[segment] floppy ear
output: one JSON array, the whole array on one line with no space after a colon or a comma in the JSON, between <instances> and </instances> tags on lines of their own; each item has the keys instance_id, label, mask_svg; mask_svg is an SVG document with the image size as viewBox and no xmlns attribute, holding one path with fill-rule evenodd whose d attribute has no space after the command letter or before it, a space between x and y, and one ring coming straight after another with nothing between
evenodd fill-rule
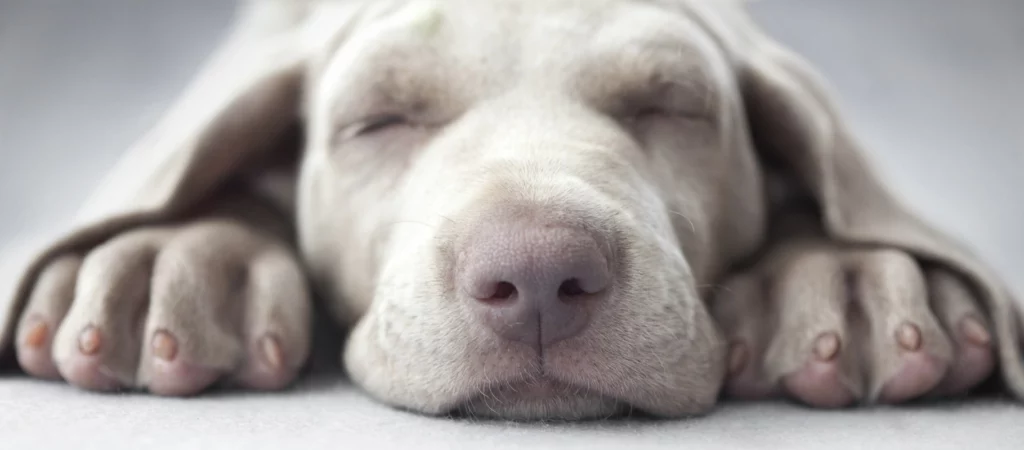
<instances>
[{"instance_id":1,"label":"floppy ear","mask_svg":"<svg viewBox=\"0 0 1024 450\"><path fill-rule=\"evenodd\" d=\"M300 15L289 2L257 0L244 4L233 30L157 125L123 158L81 211L78 220L87 223L126 213L138 214L142 210L178 209L195 202L248 158L273 147L274 142L297 120L304 57L298 37Z\"/></svg>"},{"instance_id":2,"label":"floppy ear","mask_svg":"<svg viewBox=\"0 0 1024 450\"><path fill-rule=\"evenodd\" d=\"M257 155L273 148L298 119L299 101L305 56L299 38L305 6L298 0L253 0L243 5L234 28L187 88L155 127L128 152L91 197L70 228L58 235L40 239L37 247L23 248L19 252L5 247L0 271L0 355L10 348L14 323L38 272L50 259L64 252L85 249L127 227L177 218L208 197L245 163Z\"/></svg>"},{"instance_id":3,"label":"floppy ear","mask_svg":"<svg viewBox=\"0 0 1024 450\"><path fill-rule=\"evenodd\" d=\"M809 64L777 43L759 33L751 22L743 21L736 26L748 33L736 47L742 93L750 127L758 152L782 165L817 202L825 230L833 238L848 242L890 246L903 249L924 261L943 265L972 281L995 328L1003 378L1010 391L1019 399L1024 400L1024 363L1021 359L1022 317L1021 308L1003 281L964 246L925 223L900 202L871 166L864 151L838 111L823 81Z\"/></svg>"}]
</instances>

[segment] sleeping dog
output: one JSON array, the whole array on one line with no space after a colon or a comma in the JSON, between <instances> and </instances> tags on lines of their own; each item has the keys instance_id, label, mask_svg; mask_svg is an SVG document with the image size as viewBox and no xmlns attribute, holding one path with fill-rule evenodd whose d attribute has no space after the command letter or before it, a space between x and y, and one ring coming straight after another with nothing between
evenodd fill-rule
<instances>
[{"instance_id":1,"label":"sleeping dog","mask_svg":"<svg viewBox=\"0 0 1024 450\"><path fill-rule=\"evenodd\" d=\"M707 413L722 396L744 399L791 398L821 408L963 395L996 374L1007 391L1024 399L1020 312L1005 284L969 251L908 212L876 175L812 67L758 30L737 0L413 0L403 1L257 0L244 5L233 31L169 112L108 177L67 232L13 261L0 310L0 349L14 356L25 373L94 390L140 388L159 395L191 396L223 381L262 391L288 387L310 358L314 314L322 313L349 331L341 358L352 381L382 403L429 414L456 413L522 419L605 417L634 410L662 418Z\"/></svg>"}]
</instances>

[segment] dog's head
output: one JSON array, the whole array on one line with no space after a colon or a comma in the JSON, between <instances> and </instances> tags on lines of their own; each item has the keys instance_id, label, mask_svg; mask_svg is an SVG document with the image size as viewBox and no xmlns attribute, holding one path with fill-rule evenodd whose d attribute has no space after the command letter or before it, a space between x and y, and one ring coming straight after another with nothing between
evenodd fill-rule
<instances>
[{"instance_id":1,"label":"dog's head","mask_svg":"<svg viewBox=\"0 0 1024 450\"><path fill-rule=\"evenodd\" d=\"M288 38L302 43L300 75L306 143L299 179L298 231L301 250L311 276L337 316L354 325L343 358L355 382L384 402L419 411L524 418L580 418L639 410L662 417L705 412L716 400L724 371L724 344L701 298L727 266L754 250L762 241L766 219L762 180L752 141L752 113L799 125L787 100L785 78L774 79L743 51L755 37L753 27L732 2L664 1L531 1L495 2L426 0L422 1L318 2L301 11L305 26ZM248 103L250 110L267 109L266 104ZM792 144L791 134L773 140Z\"/></svg>"},{"instance_id":2,"label":"dog's head","mask_svg":"<svg viewBox=\"0 0 1024 450\"><path fill-rule=\"evenodd\" d=\"M317 58L307 91L308 143L301 175L299 221L302 248L317 281L340 303L339 314L358 320L346 347L345 363L357 384L389 403L436 414L456 410L507 417L572 417L606 415L631 407L662 416L704 411L715 401L723 375L723 346L700 295L725 263L750 250L761 239L763 216L760 177L749 142L739 87L728 55L699 19L679 9L635 1L555 2L418 1L376 5L339 17L351 21Z\"/></svg>"}]
</instances>

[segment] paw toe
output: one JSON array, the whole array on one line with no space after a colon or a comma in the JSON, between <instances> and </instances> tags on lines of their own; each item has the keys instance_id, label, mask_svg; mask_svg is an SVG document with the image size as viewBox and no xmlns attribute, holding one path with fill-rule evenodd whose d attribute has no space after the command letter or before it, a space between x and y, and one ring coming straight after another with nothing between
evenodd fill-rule
<instances>
[{"instance_id":1,"label":"paw toe","mask_svg":"<svg viewBox=\"0 0 1024 450\"><path fill-rule=\"evenodd\" d=\"M297 374L296 370L287 365L287 356L279 338L273 334L268 333L254 342L250 347L246 365L238 375L238 381L244 386L255 389L264 390L276 390L284 388L294 380Z\"/></svg>"},{"instance_id":2,"label":"paw toe","mask_svg":"<svg viewBox=\"0 0 1024 450\"><path fill-rule=\"evenodd\" d=\"M51 326L44 320L37 317L28 319L18 345L17 357L19 365L26 373L39 378L56 380L60 378L60 374L52 358L51 349Z\"/></svg>"},{"instance_id":3,"label":"paw toe","mask_svg":"<svg viewBox=\"0 0 1024 450\"><path fill-rule=\"evenodd\" d=\"M936 394L946 396L957 396L966 394L969 390L983 381L992 374L995 367L994 350L991 343L991 335L977 318L965 317L961 322L956 340L958 349L957 354L944 379L936 390Z\"/></svg>"},{"instance_id":4,"label":"paw toe","mask_svg":"<svg viewBox=\"0 0 1024 450\"><path fill-rule=\"evenodd\" d=\"M843 383L843 378L838 357L841 349L841 342L839 336L834 332L826 332L816 338L813 348L813 357L808 360L802 368L793 373L787 374L783 379L783 384L789 394L808 405L824 408L841 408L854 402L855 396Z\"/></svg>"},{"instance_id":5,"label":"paw toe","mask_svg":"<svg viewBox=\"0 0 1024 450\"><path fill-rule=\"evenodd\" d=\"M733 277L724 284L711 309L713 315L722 327L726 335L731 342L727 362L727 378L723 390L727 397L746 400L757 400L774 396L775 388L763 373L762 368L763 352L762 337L767 331L767 327L761 318L767 314L762 282L758 277L742 274Z\"/></svg>"},{"instance_id":6,"label":"paw toe","mask_svg":"<svg viewBox=\"0 0 1024 450\"><path fill-rule=\"evenodd\" d=\"M192 396L200 393L215 383L223 375L221 371L196 365L183 360L172 361L156 360L148 384L149 391L154 394L166 396Z\"/></svg>"},{"instance_id":7,"label":"paw toe","mask_svg":"<svg viewBox=\"0 0 1024 450\"><path fill-rule=\"evenodd\" d=\"M785 376L782 381L786 389L793 397L811 406L823 408L840 408L852 404L855 398L854 394L843 385L839 364L835 361L809 360L805 366L796 372Z\"/></svg>"},{"instance_id":8,"label":"paw toe","mask_svg":"<svg viewBox=\"0 0 1024 450\"><path fill-rule=\"evenodd\" d=\"M77 348L59 362L58 369L61 376L71 384L81 388L100 391L110 391L124 387L114 374L104 363L102 352L104 344L104 334L96 326L88 326L77 336Z\"/></svg>"},{"instance_id":9,"label":"paw toe","mask_svg":"<svg viewBox=\"0 0 1024 450\"><path fill-rule=\"evenodd\" d=\"M899 403L916 398L935 388L942 379L946 371L946 365L937 359L922 352L917 352L904 355L902 365L895 375L883 384L878 400L885 403Z\"/></svg>"},{"instance_id":10,"label":"paw toe","mask_svg":"<svg viewBox=\"0 0 1024 450\"><path fill-rule=\"evenodd\" d=\"M753 353L749 345L742 341L733 343L730 348L728 363L728 379L725 386L725 392L728 397L744 400L759 400L774 397L778 391L774 385L764 378L758 369L757 364L759 357Z\"/></svg>"},{"instance_id":11,"label":"paw toe","mask_svg":"<svg viewBox=\"0 0 1024 450\"><path fill-rule=\"evenodd\" d=\"M929 290L936 313L952 342L954 356L948 372L934 393L939 396L955 396L964 395L991 375L995 369L995 353L992 335L984 319L985 315L973 291L960 277L949 271L939 268L930 268L928 275Z\"/></svg>"},{"instance_id":12,"label":"paw toe","mask_svg":"<svg viewBox=\"0 0 1024 450\"><path fill-rule=\"evenodd\" d=\"M221 375L221 371L200 365L179 354L179 346L177 338L170 332L164 329L158 329L152 336L150 343L150 351L152 360L148 383L148 388L151 393L167 396L191 396L201 392L216 382Z\"/></svg>"}]
</instances>

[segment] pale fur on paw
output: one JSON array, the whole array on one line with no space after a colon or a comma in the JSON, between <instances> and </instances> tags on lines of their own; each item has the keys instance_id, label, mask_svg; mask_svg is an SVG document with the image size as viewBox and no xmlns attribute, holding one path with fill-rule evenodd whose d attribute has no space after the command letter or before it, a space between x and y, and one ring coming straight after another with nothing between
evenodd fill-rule
<instances>
[{"instance_id":1,"label":"pale fur on paw","mask_svg":"<svg viewBox=\"0 0 1024 450\"><path fill-rule=\"evenodd\" d=\"M860 403L899 403L923 397L961 396L993 374L995 363L991 327L969 285L955 273L936 266L926 266L899 249L847 247L823 238L796 238L776 247L751 269L737 274L722 285L712 304L713 313L730 343L729 375L723 391L728 398L753 399L785 396L815 407L835 408Z\"/></svg>"},{"instance_id":2,"label":"pale fur on paw","mask_svg":"<svg viewBox=\"0 0 1024 450\"><path fill-rule=\"evenodd\" d=\"M42 270L18 325L17 358L24 371L39 378L63 379L74 385L95 391L138 387L160 395L193 395L220 381L268 391L285 387L295 378L310 352L311 299L299 262L285 243L231 219L198 221L184 225L143 228L125 232L82 254L67 254L52 261Z\"/></svg>"}]
</instances>

